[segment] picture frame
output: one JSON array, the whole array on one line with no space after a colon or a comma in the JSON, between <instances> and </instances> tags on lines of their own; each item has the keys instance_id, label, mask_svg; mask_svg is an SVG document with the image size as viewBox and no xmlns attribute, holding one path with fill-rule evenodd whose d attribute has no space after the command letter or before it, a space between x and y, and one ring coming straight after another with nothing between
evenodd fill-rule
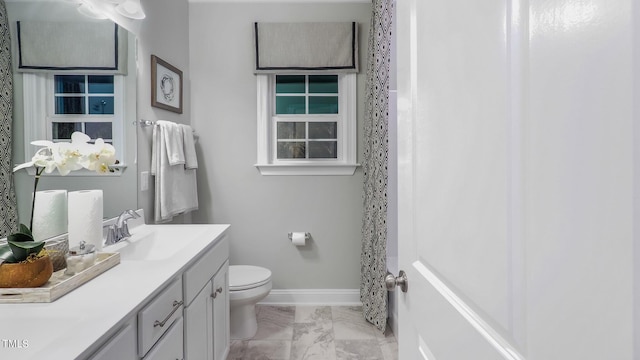
<instances>
[{"instance_id":1,"label":"picture frame","mask_svg":"<svg viewBox=\"0 0 640 360\"><path fill-rule=\"evenodd\" d=\"M151 106L178 113L183 113L183 75L182 71L155 55L151 55Z\"/></svg>"}]
</instances>

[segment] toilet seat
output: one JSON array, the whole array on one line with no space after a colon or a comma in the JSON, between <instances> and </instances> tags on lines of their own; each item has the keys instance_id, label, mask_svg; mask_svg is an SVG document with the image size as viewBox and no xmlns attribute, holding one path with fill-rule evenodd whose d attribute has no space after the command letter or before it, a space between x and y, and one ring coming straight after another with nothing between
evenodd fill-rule
<instances>
[{"instance_id":1,"label":"toilet seat","mask_svg":"<svg viewBox=\"0 0 640 360\"><path fill-rule=\"evenodd\" d=\"M259 287L271 281L271 271L265 268L247 265L234 265L229 267L229 291L237 291L251 289Z\"/></svg>"}]
</instances>

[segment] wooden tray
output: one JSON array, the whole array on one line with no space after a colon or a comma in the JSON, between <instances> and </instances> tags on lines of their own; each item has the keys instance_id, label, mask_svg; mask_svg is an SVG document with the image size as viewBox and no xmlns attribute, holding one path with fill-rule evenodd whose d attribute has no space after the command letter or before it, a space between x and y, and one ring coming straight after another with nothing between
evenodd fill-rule
<instances>
[{"instance_id":1,"label":"wooden tray","mask_svg":"<svg viewBox=\"0 0 640 360\"><path fill-rule=\"evenodd\" d=\"M0 303L45 303L52 302L75 289L104 272L120 263L120 253L97 253L96 263L92 266L74 275L64 275L65 269L54 272L48 282L42 286L37 288L0 288Z\"/></svg>"}]
</instances>

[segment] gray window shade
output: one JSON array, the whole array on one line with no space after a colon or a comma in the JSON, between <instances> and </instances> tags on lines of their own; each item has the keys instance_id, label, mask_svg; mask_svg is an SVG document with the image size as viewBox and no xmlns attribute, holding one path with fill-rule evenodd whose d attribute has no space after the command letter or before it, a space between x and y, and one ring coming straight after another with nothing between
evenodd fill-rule
<instances>
[{"instance_id":1,"label":"gray window shade","mask_svg":"<svg viewBox=\"0 0 640 360\"><path fill-rule=\"evenodd\" d=\"M255 73L320 72L345 73L358 73L358 27L356 22L345 22L343 23L254 23L256 66Z\"/></svg>"},{"instance_id":2,"label":"gray window shade","mask_svg":"<svg viewBox=\"0 0 640 360\"><path fill-rule=\"evenodd\" d=\"M87 71L112 74L127 74L127 32L114 23L61 22L18 21L17 26L17 67L19 72L66 71Z\"/></svg>"}]
</instances>

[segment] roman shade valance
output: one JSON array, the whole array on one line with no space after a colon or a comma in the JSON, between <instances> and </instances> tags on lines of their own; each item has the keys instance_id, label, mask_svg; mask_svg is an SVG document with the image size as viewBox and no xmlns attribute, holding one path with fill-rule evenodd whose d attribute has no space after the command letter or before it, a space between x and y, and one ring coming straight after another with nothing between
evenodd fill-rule
<instances>
[{"instance_id":1,"label":"roman shade valance","mask_svg":"<svg viewBox=\"0 0 640 360\"><path fill-rule=\"evenodd\" d=\"M17 26L17 71L21 72L72 71L89 71L93 73L118 74L127 74L127 32L116 24L110 23L80 22L62 22L18 21Z\"/></svg>"},{"instance_id":2,"label":"roman shade valance","mask_svg":"<svg viewBox=\"0 0 640 360\"><path fill-rule=\"evenodd\" d=\"M256 23L254 25L255 50L256 62L255 73L276 73L315 72L358 73L358 26L357 22L325 23Z\"/></svg>"}]
</instances>

